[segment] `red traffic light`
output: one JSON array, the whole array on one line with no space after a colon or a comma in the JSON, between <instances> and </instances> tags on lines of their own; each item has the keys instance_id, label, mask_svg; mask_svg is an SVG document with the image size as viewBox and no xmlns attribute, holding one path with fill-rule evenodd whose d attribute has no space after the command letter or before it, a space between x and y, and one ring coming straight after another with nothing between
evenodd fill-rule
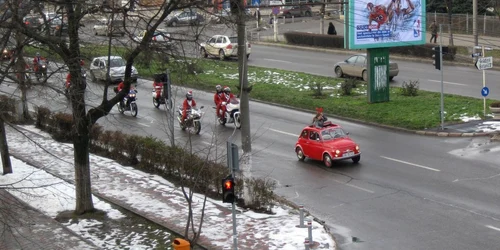
<instances>
[{"instance_id":1,"label":"red traffic light","mask_svg":"<svg viewBox=\"0 0 500 250\"><path fill-rule=\"evenodd\" d=\"M224 185L224 189L227 190L231 190L233 188L234 184L232 180L225 180Z\"/></svg>"}]
</instances>

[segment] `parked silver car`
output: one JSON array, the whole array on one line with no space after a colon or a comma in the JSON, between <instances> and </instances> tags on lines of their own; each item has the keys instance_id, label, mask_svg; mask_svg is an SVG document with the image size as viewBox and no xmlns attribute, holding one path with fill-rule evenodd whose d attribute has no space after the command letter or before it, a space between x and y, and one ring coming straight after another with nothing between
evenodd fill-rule
<instances>
[{"instance_id":1,"label":"parked silver car","mask_svg":"<svg viewBox=\"0 0 500 250\"><path fill-rule=\"evenodd\" d=\"M96 36L100 35L109 36L119 35L123 36L125 35L125 31L123 27L123 20L117 19L116 19L111 22L111 20L106 18L105 18L98 20L98 23L93 26L93 32Z\"/></svg>"},{"instance_id":2,"label":"parked silver car","mask_svg":"<svg viewBox=\"0 0 500 250\"><path fill-rule=\"evenodd\" d=\"M108 58L106 55L101 57L97 57L93 59L90 65L90 76L91 80L95 82L99 80L106 81ZM123 81L125 76L126 61L122 57L118 56L111 56L109 61L110 73L110 79L112 83ZM132 72L131 77L133 81L137 81L138 76L138 72L136 68L132 66Z\"/></svg>"},{"instance_id":3,"label":"parked silver car","mask_svg":"<svg viewBox=\"0 0 500 250\"><path fill-rule=\"evenodd\" d=\"M345 60L341 62L336 63L333 68L336 76L340 78L344 76L349 76L362 78L366 82L368 79L367 62L367 58L366 54L358 54L352 56ZM398 64L390 61L389 64L389 79L391 80L398 75L399 71Z\"/></svg>"},{"instance_id":4,"label":"parked silver car","mask_svg":"<svg viewBox=\"0 0 500 250\"><path fill-rule=\"evenodd\" d=\"M166 26L170 26L174 27L180 25L198 25L202 24L205 20L205 19L202 15L197 12L193 10L187 10L179 12L173 13L166 18Z\"/></svg>"}]
</instances>

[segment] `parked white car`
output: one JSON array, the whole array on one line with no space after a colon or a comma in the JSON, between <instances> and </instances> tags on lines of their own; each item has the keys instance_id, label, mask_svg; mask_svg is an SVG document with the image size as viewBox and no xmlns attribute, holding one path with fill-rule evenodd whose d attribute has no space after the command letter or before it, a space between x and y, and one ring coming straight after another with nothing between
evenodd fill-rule
<instances>
[{"instance_id":1,"label":"parked white car","mask_svg":"<svg viewBox=\"0 0 500 250\"><path fill-rule=\"evenodd\" d=\"M230 57L238 57L238 36L213 35L206 43L200 43L200 52L202 57L206 58L209 56L217 56L220 60L224 60ZM249 58L251 51L251 47L250 43L246 42L246 50L247 58Z\"/></svg>"},{"instance_id":2,"label":"parked white car","mask_svg":"<svg viewBox=\"0 0 500 250\"><path fill-rule=\"evenodd\" d=\"M107 68L108 62L108 56L103 56L101 57L97 57L93 59L90 65L90 76L91 80L95 82L99 80L106 81ZM126 61L122 57L118 56L111 56L109 65L110 67L110 79L112 83L123 81L125 76ZM136 68L132 65L132 72L131 77L133 81L137 81L138 76L138 72Z\"/></svg>"},{"instance_id":3,"label":"parked white car","mask_svg":"<svg viewBox=\"0 0 500 250\"><path fill-rule=\"evenodd\" d=\"M100 35L109 36L119 35L123 36L125 35L125 31L123 27L123 20L119 19L115 19L112 23L111 20L106 18L103 18L97 21L99 22L93 26L93 32L96 36Z\"/></svg>"}]
</instances>

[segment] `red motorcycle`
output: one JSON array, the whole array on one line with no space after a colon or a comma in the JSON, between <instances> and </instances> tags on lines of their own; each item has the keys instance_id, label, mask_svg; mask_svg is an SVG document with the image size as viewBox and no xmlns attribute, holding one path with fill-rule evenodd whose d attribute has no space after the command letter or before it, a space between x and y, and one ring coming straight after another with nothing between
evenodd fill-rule
<instances>
[{"instance_id":1,"label":"red motorcycle","mask_svg":"<svg viewBox=\"0 0 500 250\"><path fill-rule=\"evenodd\" d=\"M153 105L158 109L161 104L165 104L167 109L170 110L172 107L172 102L170 97L169 99L167 88L167 83L168 79L166 75L167 74L159 74L155 75L155 82L153 85L152 95Z\"/></svg>"}]
</instances>

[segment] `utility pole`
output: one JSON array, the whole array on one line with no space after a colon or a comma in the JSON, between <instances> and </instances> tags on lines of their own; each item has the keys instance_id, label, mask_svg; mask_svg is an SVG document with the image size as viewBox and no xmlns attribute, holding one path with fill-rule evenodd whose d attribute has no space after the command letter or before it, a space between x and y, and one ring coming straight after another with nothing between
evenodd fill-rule
<instances>
[{"instance_id":1,"label":"utility pole","mask_svg":"<svg viewBox=\"0 0 500 250\"><path fill-rule=\"evenodd\" d=\"M247 41L246 37L245 16L244 17L245 9L245 0L231 0L233 3L232 14L238 15L237 22L238 46L239 83L240 91L241 127L241 136L243 153L241 159L241 175L246 178L251 178L251 169L252 165L251 158L251 140L250 123L249 100L249 94L251 90L248 85L247 66L247 58L246 45ZM246 204L252 204L248 189L248 185L244 184L243 197ZM244 181L244 178L240 179Z\"/></svg>"},{"instance_id":2,"label":"utility pole","mask_svg":"<svg viewBox=\"0 0 500 250\"><path fill-rule=\"evenodd\" d=\"M478 12L477 5L477 0L473 0L473 30L474 42L474 46L478 46L478 40L477 23L477 16Z\"/></svg>"},{"instance_id":3,"label":"utility pole","mask_svg":"<svg viewBox=\"0 0 500 250\"><path fill-rule=\"evenodd\" d=\"M441 130L444 130L444 84L443 77L444 79L443 72L443 58L442 35L442 24L439 24L439 33L440 43L439 47L440 53L439 52L440 60L441 85L440 102L440 116L441 126Z\"/></svg>"}]
</instances>

